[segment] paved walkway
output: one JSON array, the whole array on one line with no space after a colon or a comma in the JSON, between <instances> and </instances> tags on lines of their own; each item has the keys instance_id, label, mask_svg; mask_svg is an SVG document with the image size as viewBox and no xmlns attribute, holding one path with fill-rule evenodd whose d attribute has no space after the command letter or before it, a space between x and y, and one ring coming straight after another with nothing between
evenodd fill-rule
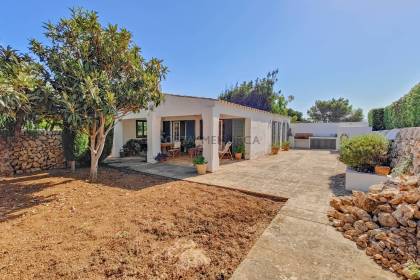
<instances>
[{"instance_id":1,"label":"paved walkway","mask_svg":"<svg viewBox=\"0 0 420 280\"><path fill-rule=\"evenodd\" d=\"M344 165L337 160L337 155L328 151L292 150L288 152L282 152L276 156L268 156L260 159L240 162L224 166L216 172L200 176L190 176L181 173L174 177L197 182L217 185L288 198L287 202L258 240L247 256L234 273L232 280L270 279L289 280L341 280L348 279L391 280L398 279L395 275L382 269L365 255L364 251L358 249L354 243L346 239L332 227L328 225L328 220L326 216L330 198L334 195L340 195L344 193ZM133 167L132 169L141 171L151 170L154 175L164 166ZM166 171L166 175L175 172L170 166L170 172Z\"/></svg>"},{"instance_id":2,"label":"paved walkway","mask_svg":"<svg viewBox=\"0 0 420 280\"><path fill-rule=\"evenodd\" d=\"M329 207L329 199L334 195L340 195L344 193L344 174L345 166L337 160L337 155L328 151L304 150L292 150L288 152L282 152L277 156L270 156L255 160L242 162L223 167L220 171L202 176L193 177L188 179L193 181L225 186L289 198L286 204L258 240L245 259L239 266L231 279L248 279L310 280L321 279L325 280L364 279L374 280L397 279L395 275L382 269L352 242L346 239L332 227L328 223L326 212Z\"/></svg>"}]
</instances>

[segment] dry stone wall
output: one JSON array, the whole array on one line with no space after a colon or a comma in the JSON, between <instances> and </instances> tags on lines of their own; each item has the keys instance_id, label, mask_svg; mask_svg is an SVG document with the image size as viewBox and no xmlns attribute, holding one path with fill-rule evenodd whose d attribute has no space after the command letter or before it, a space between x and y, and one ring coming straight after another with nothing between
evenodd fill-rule
<instances>
[{"instance_id":1,"label":"dry stone wall","mask_svg":"<svg viewBox=\"0 0 420 280\"><path fill-rule=\"evenodd\" d=\"M65 164L61 133L59 132L42 131L35 134L22 133L22 135L13 137L2 137L0 140L0 159L2 163L0 165L0 174L5 175L29 173L41 170L57 168L63 168Z\"/></svg>"},{"instance_id":2,"label":"dry stone wall","mask_svg":"<svg viewBox=\"0 0 420 280\"><path fill-rule=\"evenodd\" d=\"M411 127L409 128L404 128L400 129L392 145L391 152L391 160L392 158L391 166L394 167L400 162L406 158L412 158L412 166L410 171L415 174L420 175L420 127Z\"/></svg>"}]
</instances>

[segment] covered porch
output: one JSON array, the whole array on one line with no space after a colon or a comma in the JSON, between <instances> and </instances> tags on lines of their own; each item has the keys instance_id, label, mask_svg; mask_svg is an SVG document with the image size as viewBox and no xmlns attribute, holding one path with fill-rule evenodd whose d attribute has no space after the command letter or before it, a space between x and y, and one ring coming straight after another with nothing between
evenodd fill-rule
<instances>
[{"instance_id":1,"label":"covered porch","mask_svg":"<svg viewBox=\"0 0 420 280\"><path fill-rule=\"evenodd\" d=\"M135 113L130 113L117 123L114 129L114 140L112 152L112 157L119 157L124 150L124 146L129 142L138 142L138 153L149 163L155 163L157 154L168 153L174 158L188 154L192 157L197 154L202 154L208 162L207 171L213 172L217 170L221 163L219 152L227 146L229 151L233 152L233 148L243 145L244 151L243 159L251 159L271 153L271 144L287 140L289 122L288 118L252 108L215 99L173 95L167 94L163 103L157 107ZM189 153L190 149L195 149L195 153ZM173 152L174 148L180 152Z\"/></svg>"},{"instance_id":2,"label":"covered porch","mask_svg":"<svg viewBox=\"0 0 420 280\"><path fill-rule=\"evenodd\" d=\"M161 153L168 155L168 159L163 163L173 165L178 165L188 167L194 167L192 161L195 156L201 154L205 157L208 162L208 171L213 172L221 165L236 162L233 157L227 156L219 159L219 152L226 148L233 154L235 148L240 145L244 145L245 149L243 159L249 159L249 154L245 143L246 133L246 119L239 117L223 114L216 116L207 114L187 115L156 116L154 111L144 116L136 116L136 118L125 119L121 121L116 125L114 133L114 144L112 153L112 157L135 157L137 161L151 163L156 163L156 156ZM123 153L128 145L133 146L133 142L137 143L134 147L140 147L136 153Z\"/></svg>"}]
</instances>

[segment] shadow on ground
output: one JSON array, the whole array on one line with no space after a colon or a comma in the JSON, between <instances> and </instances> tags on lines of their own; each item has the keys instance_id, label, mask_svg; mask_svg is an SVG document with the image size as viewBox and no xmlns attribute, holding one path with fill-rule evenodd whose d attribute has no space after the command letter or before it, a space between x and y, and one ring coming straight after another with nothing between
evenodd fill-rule
<instances>
[{"instance_id":1,"label":"shadow on ground","mask_svg":"<svg viewBox=\"0 0 420 280\"><path fill-rule=\"evenodd\" d=\"M89 177L89 168L80 168L76 173L72 173L68 170L53 170L45 172L28 175L2 178L0 181L0 222L12 220L22 216L29 210L35 206L48 204L57 200L57 190L48 190L54 187L61 187L60 191L67 191L71 182L73 188L75 181L86 182ZM175 180L168 178L121 169L115 170L103 167L99 169L98 180L95 184L101 186L124 189L130 191L136 191L164 184ZM135 172L136 176L126 176Z\"/></svg>"},{"instance_id":2,"label":"shadow on ground","mask_svg":"<svg viewBox=\"0 0 420 280\"><path fill-rule=\"evenodd\" d=\"M331 190L335 196L342 196L351 195L351 191L345 189L345 173L341 173L341 174L334 175L329 178L329 186Z\"/></svg>"}]
</instances>

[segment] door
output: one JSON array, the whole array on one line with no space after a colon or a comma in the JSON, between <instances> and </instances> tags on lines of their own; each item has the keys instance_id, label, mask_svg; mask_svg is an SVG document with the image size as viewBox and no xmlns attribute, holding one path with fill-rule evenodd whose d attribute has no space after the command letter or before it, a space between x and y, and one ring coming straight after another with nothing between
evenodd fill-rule
<instances>
[{"instance_id":1,"label":"door","mask_svg":"<svg viewBox=\"0 0 420 280\"><path fill-rule=\"evenodd\" d=\"M174 142L176 141L180 141L181 129L180 125L180 121L175 121L173 122L172 133L172 141Z\"/></svg>"}]
</instances>

